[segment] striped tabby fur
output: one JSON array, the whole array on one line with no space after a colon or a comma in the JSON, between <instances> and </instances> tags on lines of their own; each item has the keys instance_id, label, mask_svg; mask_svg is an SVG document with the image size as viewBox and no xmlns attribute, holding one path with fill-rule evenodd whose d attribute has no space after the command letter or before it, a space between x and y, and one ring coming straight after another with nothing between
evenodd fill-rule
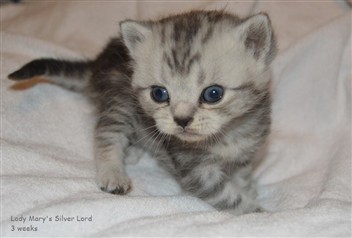
<instances>
[{"instance_id":1,"label":"striped tabby fur","mask_svg":"<svg viewBox=\"0 0 352 238\"><path fill-rule=\"evenodd\" d=\"M102 190L116 194L126 194L131 187L131 182L124 170L124 158L130 153L137 155L140 148L148 151L175 176L185 190L219 209L229 209L236 214L258 211L259 207L255 201L256 189L251 177L251 162L256 152L269 132L271 105L269 87L271 74L269 66L275 55L276 46L269 18L266 14L260 14L243 19L221 11L194 11L172 16L156 21L137 21L127 20L120 23L121 37L112 39L96 60L77 62L52 59L44 59L34 60L8 76L14 80L24 80L39 76L43 76L66 88L84 93L91 99L97 110L97 120L95 136L95 154L97 169L97 181ZM213 85L221 86L224 91L223 97L216 103L208 103L201 98L205 88ZM157 86L167 89L169 100L162 102L155 102L151 96L151 91Z\"/></svg>"}]
</instances>

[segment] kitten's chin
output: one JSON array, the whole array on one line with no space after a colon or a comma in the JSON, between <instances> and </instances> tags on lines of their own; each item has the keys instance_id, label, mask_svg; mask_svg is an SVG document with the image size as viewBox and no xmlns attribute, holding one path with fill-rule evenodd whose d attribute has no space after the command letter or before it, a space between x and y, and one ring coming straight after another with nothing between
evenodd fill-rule
<instances>
[{"instance_id":1,"label":"kitten's chin","mask_svg":"<svg viewBox=\"0 0 352 238\"><path fill-rule=\"evenodd\" d=\"M202 135L195 133L185 132L184 132L174 135L179 139L183 141L190 142L199 142L204 140L207 138L203 135Z\"/></svg>"}]
</instances>

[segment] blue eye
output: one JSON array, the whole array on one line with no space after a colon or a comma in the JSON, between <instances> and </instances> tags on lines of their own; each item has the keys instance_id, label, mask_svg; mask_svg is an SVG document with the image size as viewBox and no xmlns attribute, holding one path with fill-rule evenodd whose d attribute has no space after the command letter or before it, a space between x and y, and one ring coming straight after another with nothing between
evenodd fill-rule
<instances>
[{"instance_id":1,"label":"blue eye","mask_svg":"<svg viewBox=\"0 0 352 238\"><path fill-rule=\"evenodd\" d=\"M220 101L223 96L224 92L224 90L221 86L215 85L204 89L203 93L202 94L202 98L203 102L210 103L215 103L219 101Z\"/></svg>"},{"instance_id":2,"label":"blue eye","mask_svg":"<svg viewBox=\"0 0 352 238\"><path fill-rule=\"evenodd\" d=\"M155 102L156 102L160 103L165 102L169 100L169 97L167 89L158 86L154 86L153 88L152 86L151 96Z\"/></svg>"}]
</instances>

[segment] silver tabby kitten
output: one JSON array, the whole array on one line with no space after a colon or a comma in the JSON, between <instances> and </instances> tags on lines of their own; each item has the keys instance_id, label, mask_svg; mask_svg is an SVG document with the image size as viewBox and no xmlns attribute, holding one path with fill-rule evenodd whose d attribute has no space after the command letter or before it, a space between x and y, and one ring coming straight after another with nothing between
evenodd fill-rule
<instances>
[{"instance_id":1,"label":"silver tabby kitten","mask_svg":"<svg viewBox=\"0 0 352 238\"><path fill-rule=\"evenodd\" d=\"M270 79L270 71L269 66L275 55L276 45L270 21L266 14L259 14L243 19L222 11L194 11L172 16L156 21L137 21L127 20L120 23L121 37L112 39L103 51L95 60L78 62L52 59L38 59L27 64L17 71L9 75L9 79L22 80L43 76L57 84L69 89L82 92L90 98L97 108L97 121L95 133L95 156L97 168L97 181L102 190L116 194L125 194L131 189L131 182L124 170L124 158L131 153L136 157L141 148L147 150L171 172L185 190L219 209L230 209L236 214L248 213L260 209L255 200L256 194L255 186L251 178L251 162L257 150L269 132L271 104L269 89Z\"/></svg>"}]
</instances>

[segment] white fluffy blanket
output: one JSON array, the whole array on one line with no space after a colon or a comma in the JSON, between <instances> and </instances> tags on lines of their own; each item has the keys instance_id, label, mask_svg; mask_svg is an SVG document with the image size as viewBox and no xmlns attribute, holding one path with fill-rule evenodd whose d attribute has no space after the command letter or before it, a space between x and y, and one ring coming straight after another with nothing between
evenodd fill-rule
<instances>
[{"instance_id":1,"label":"white fluffy blanket","mask_svg":"<svg viewBox=\"0 0 352 238\"><path fill-rule=\"evenodd\" d=\"M213 1L165 2L59 1L37 2L16 5L6 4L1 6L1 158L2 236L164 236L351 236L351 13L344 1L264 1L255 3L250 1L228 2ZM269 212L236 217L224 212L219 212L199 199L188 195L180 189L176 182L147 155L135 164L127 165L127 171L133 182L133 191L125 196L116 196L101 192L94 182L95 173L92 149L93 110L86 100L81 96L52 85L40 83L27 83L15 84L7 79L6 75L31 59L44 56L91 57L97 54L107 39L118 32L118 21L126 18L146 19L192 9L224 9L244 16L249 10L269 12L278 37L280 51L273 65L274 73L273 90L273 126L270 138L258 157L255 173L259 188L259 201Z\"/></svg>"}]
</instances>

